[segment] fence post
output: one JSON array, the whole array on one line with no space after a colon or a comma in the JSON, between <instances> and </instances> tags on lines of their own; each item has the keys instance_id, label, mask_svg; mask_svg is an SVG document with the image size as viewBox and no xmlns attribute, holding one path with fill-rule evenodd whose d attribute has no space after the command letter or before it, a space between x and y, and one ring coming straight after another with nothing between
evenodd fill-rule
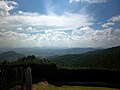
<instances>
[{"instance_id":1,"label":"fence post","mask_svg":"<svg viewBox=\"0 0 120 90\"><path fill-rule=\"evenodd\" d=\"M32 88L32 78L31 69L32 68L28 67L25 72L26 84L26 88L27 90L31 90Z\"/></svg>"}]
</instances>

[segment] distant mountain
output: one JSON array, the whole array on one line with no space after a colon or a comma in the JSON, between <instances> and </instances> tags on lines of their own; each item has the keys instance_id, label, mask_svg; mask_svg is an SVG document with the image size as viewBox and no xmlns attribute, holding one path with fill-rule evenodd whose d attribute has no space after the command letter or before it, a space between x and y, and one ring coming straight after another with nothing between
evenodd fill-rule
<instances>
[{"instance_id":1,"label":"distant mountain","mask_svg":"<svg viewBox=\"0 0 120 90\"><path fill-rule=\"evenodd\" d=\"M81 54L71 54L59 56L52 57L52 60L58 65L64 67L77 67L75 68L82 67L97 67L108 68L112 69L110 68L115 68L119 69L118 68L120 69L120 46L116 47L114 47L106 49L93 51L88 52Z\"/></svg>"},{"instance_id":2,"label":"distant mountain","mask_svg":"<svg viewBox=\"0 0 120 90\"><path fill-rule=\"evenodd\" d=\"M36 47L38 48L23 48L9 49L0 49L0 51L4 51L5 52L9 50L24 54L25 55L34 55L40 57L38 56L42 57L45 57L57 55L73 54L80 54L85 52L92 51L96 50L96 48L40 48Z\"/></svg>"},{"instance_id":3,"label":"distant mountain","mask_svg":"<svg viewBox=\"0 0 120 90\"><path fill-rule=\"evenodd\" d=\"M24 55L17 53L14 51L8 51L0 54L0 61L9 60L13 60L11 61L16 60L19 58L24 57Z\"/></svg>"}]
</instances>

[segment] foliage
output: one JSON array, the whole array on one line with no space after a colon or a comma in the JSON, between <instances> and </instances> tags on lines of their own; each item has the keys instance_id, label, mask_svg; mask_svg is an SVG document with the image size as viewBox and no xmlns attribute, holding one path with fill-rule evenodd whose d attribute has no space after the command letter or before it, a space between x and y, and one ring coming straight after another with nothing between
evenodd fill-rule
<instances>
[{"instance_id":1,"label":"foliage","mask_svg":"<svg viewBox=\"0 0 120 90\"><path fill-rule=\"evenodd\" d=\"M49 59L35 57L34 55L30 55L25 57L19 58L17 59L19 60L9 62L9 61L4 60L4 61L0 63L0 65L33 65L38 64L36 65L49 64L54 64L54 63L48 60Z\"/></svg>"},{"instance_id":2,"label":"foliage","mask_svg":"<svg viewBox=\"0 0 120 90\"><path fill-rule=\"evenodd\" d=\"M71 54L60 56L53 58L52 57L52 61L53 61L60 67L70 67L75 68L88 67L103 68L116 69L120 69L120 46L116 47L115 47L107 49L102 50L92 51L86 53L80 54Z\"/></svg>"}]
</instances>

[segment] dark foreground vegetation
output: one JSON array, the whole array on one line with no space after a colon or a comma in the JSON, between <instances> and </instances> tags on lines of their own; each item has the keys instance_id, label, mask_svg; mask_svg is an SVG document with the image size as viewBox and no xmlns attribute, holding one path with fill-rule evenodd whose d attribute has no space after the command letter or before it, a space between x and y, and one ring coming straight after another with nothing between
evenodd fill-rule
<instances>
[{"instance_id":1,"label":"dark foreground vegetation","mask_svg":"<svg viewBox=\"0 0 120 90\"><path fill-rule=\"evenodd\" d=\"M0 67L0 81L1 85L0 88L2 87L6 87L10 88L16 85L24 85L25 83L25 70L28 66L29 67L32 69L32 81L33 83L37 83L41 81L47 81L52 84L60 86L63 85L79 85L96 86L100 86L115 87L120 88L120 47L114 47L116 48L111 48L109 49L91 52L85 53L86 54L72 55L67 55L59 57L61 61L61 62L56 59L52 60L54 61L54 63L51 61L47 59L43 58L42 59L38 58L33 55L21 58L20 57L17 61L13 61L11 62L5 61L1 62ZM58 64L59 67L58 68L56 64ZM69 67L71 66L72 68ZM68 68L63 68L66 67ZM83 67L85 68L80 68ZM4 72L4 76L3 74Z\"/></svg>"},{"instance_id":2,"label":"dark foreground vegetation","mask_svg":"<svg viewBox=\"0 0 120 90\"><path fill-rule=\"evenodd\" d=\"M41 76L37 77L37 79L35 77L34 79L34 74L38 74L36 73L41 72L42 75L45 73L41 71L45 71L43 70L47 71L56 69L56 66L53 62L52 64L49 60L42 58L44 59L40 59L36 57L33 55L29 56L26 57L20 58L16 61L8 62L9 61L4 61L0 63L0 90L8 90L8 89L13 87L17 85L23 86L25 85L27 81L26 80L26 71L29 66L32 70L32 72L33 78L32 76L33 81L37 80L38 78L41 78ZM25 87L20 87L23 88ZM22 88L21 90L23 90Z\"/></svg>"}]
</instances>

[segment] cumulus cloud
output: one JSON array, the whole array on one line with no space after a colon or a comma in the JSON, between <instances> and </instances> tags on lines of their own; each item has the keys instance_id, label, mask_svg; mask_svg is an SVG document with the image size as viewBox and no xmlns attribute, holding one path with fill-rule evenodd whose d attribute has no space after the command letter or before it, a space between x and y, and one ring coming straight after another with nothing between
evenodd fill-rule
<instances>
[{"instance_id":1,"label":"cumulus cloud","mask_svg":"<svg viewBox=\"0 0 120 90\"><path fill-rule=\"evenodd\" d=\"M22 31L24 29L22 27L18 27L16 30Z\"/></svg>"},{"instance_id":2,"label":"cumulus cloud","mask_svg":"<svg viewBox=\"0 0 120 90\"><path fill-rule=\"evenodd\" d=\"M86 37L94 32L93 29L87 26L88 27L83 27L73 30L72 34L78 36Z\"/></svg>"},{"instance_id":3,"label":"cumulus cloud","mask_svg":"<svg viewBox=\"0 0 120 90\"><path fill-rule=\"evenodd\" d=\"M120 29L116 29L115 31L117 35L118 33L120 36Z\"/></svg>"},{"instance_id":4,"label":"cumulus cloud","mask_svg":"<svg viewBox=\"0 0 120 90\"><path fill-rule=\"evenodd\" d=\"M2 0L4 1L0 1L0 16L4 16L9 15L9 11L15 8L17 6L15 5L19 5L15 2L13 1L6 1Z\"/></svg>"},{"instance_id":5,"label":"cumulus cloud","mask_svg":"<svg viewBox=\"0 0 120 90\"><path fill-rule=\"evenodd\" d=\"M27 31L32 31L34 29L31 27L26 28Z\"/></svg>"},{"instance_id":6,"label":"cumulus cloud","mask_svg":"<svg viewBox=\"0 0 120 90\"><path fill-rule=\"evenodd\" d=\"M69 0L69 3L77 2L86 3L92 4L99 3L105 3L109 0Z\"/></svg>"},{"instance_id":7,"label":"cumulus cloud","mask_svg":"<svg viewBox=\"0 0 120 90\"><path fill-rule=\"evenodd\" d=\"M65 44L63 44L63 41L65 41L67 37L67 34L65 32L61 31L60 32L58 31L51 31L51 34L48 30L49 33L48 34L45 30L46 33L42 34L34 34L32 35L23 33L19 33L11 31L6 31L8 32L0 32L0 42L3 42L4 45L0 44L0 47L12 47L10 46L14 47L14 48L19 46L20 47L27 47L40 46L44 47L45 46L52 46L50 47L55 46L65 46ZM70 44L68 43L66 42L66 44Z\"/></svg>"},{"instance_id":8,"label":"cumulus cloud","mask_svg":"<svg viewBox=\"0 0 120 90\"><path fill-rule=\"evenodd\" d=\"M21 33L19 33L11 31L7 31L5 32L0 32L0 47L5 47L3 48L8 47L16 48L21 47L30 47L35 46L36 43L33 42L35 41L31 39L33 36L29 34Z\"/></svg>"},{"instance_id":9,"label":"cumulus cloud","mask_svg":"<svg viewBox=\"0 0 120 90\"><path fill-rule=\"evenodd\" d=\"M108 23L104 23L102 26L102 27L107 28L110 26L112 26L116 24L113 22L106 22Z\"/></svg>"},{"instance_id":10,"label":"cumulus cloud","mask_svg":"<svg viewBox=\"0 0 120 90\"><path fill-rule=\"evenodd\" d=\"M109 19L108 20L107 22L102 25L103 28L107 28L114 25L118 22L120 22L120 15L115 15L117 16L114 16Z\"/></svg>"},{"instance_id":11,"label":"cumulus cloud","mask_svg":"<svg viewBox=\"0 0 120 90\"><path fill-rule=\"evenodd\" d=\"M87 40L91 45L96 46L104 46L102 47L107 46L111 46L115 45L120 44L119 39L120 41L120 36L116 33L120 31L119 30L117 31L112 28L109 28L101 30L95 30L88 28L89 29L85 32L84 32L82 36L80 36L83 40ZM79 32L81 32L85 29L80 29Z\"/></svg>"},{"instance_id":12,"label":"cumulus cloud","mask_svg":"<svg viewBox=\"0 0 120 90\"><path fill-rule=\"evenodd\" d=\"M31 34L27 33L19 33L11 31L8 31L0 32L0 42L5 42L3 43L7 46L6 47L12 46L13 47L18 47L18 43L19 43L19 47L31 47L36 46L43 47L47 46L45 47L101 47L110 46L119 45L120 43L120 29L116 29L114 30L113 28L109 28L101 30L95 30L89 27L84 26L86 27L81 27L74 30L72 30L71 34L69 34L65 31L53 30L45 30L44 33ZM3 47L5 47L4 45Z\"/></svg>"},{"instance_id":13,"label":"cumulus cloud","mask_svg":"<svg viewBox=\"0 0 120 90\"><path fill-rule=\"evenodd\" d=\"M120 15L115 15L117 16L114 16L107 21L117 22L120 22Z\"/></svg>"},{"instance_id":14,"label":"cumulus cloud","mask_svg":"<svg viewBox=\"0 0 120 90\"><path fill-rule=\"evenodd\" d=\"M4 32L0 33L0 39L3 40L19 40L17 39L22 40L23 40L27 38L28 38L26 34L22 33L18 33L11 31L6 31L8 32Z\"/></svg>"}]
</instances>

